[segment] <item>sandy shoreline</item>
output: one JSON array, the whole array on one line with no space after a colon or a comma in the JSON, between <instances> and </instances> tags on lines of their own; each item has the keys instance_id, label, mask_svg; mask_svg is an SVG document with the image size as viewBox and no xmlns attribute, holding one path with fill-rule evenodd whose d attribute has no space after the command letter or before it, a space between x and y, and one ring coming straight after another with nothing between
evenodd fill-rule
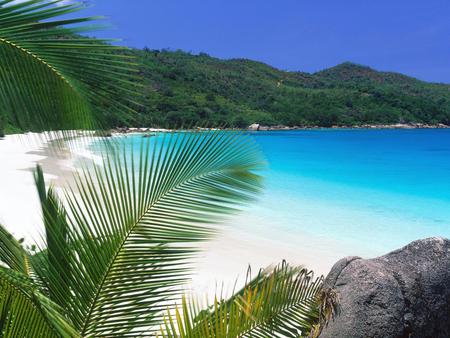
<instances>
[{"instance_id":1,"label":"sandy shoreline","mask_svg":"<svg viewBox=\"0 0 450 338\"><path fill-rule=\"evenodd\" d=\"M231 292L236 281L238 287L244 283L248 267L251 266L253 277L257 274L259 269L276 265L284 260L292 265L303 266L314 271L317 276L327 274L331 267L337 260L334 251L319 254L312 241L306 240L299 237L297 241L290 239L285 241L279 239L273 240L263 236L245 231L239 224L232 224L228 222L219 236L211 241L204 244L204 249L196 266L196 271L192 279L192 287L195 294L212 294L216 291L222 289L226 292ZM298 245L292 245L295 241Z\"/></svg>"},{"instance_id":2,"label":"sandy shoreline","mask_svg":"<svg viewBox=\"0 0 450 338\"><path fill-rule=\"evenodd\" d=\"M399 129L449 129L450 126L442 123L435 124L413 123L378 124L344 125L335 125L327 127L315 126L293 126L277 125L271 126L255 123L245 128L213 128L195 127L191 130L197 131L216 130L227 130L248 131L252 132L261 131L296 131L319 130L381 130L388 129L386 130ZM116 128L106 132L105 135L110 136L118 136L127 134L165 132L171 132L178 131L178 129L152 128L146 127L124 127L122 128Z\"/></svg>"},{"instance_id":3,"label":"sandy shoreline","mask_svg":"<svg viewBox=\"0 0 450 338\"><path fill-rule=\"evenodd\" d=\"M35 134L28 134L24 135L9 135L0 141L0 222L18 238L35 239L39 238L39 232L42 227L42 223L39 211L39 204L38 197L35 191L34 183L32 172L37 163L44 161L48 158L43 150L47 141ZM53 169L45 172L45 180L49 181L57 178Z\"/></svg>"},{"instance_id":4,"label":"sandy shoreline","mask_svg":"<svg viewBox=\"0 0 450 338\"><path fill-rule=\"evenodd\" d=\"M35 188L32 173L37 163L43 167L47 183L52 184L57 188L64 186L70 179L74 170L74 161L80 158L92 156L81 147L72 156L68 150L57 150L53 147L51 142L43 139L34 134L10 135L0 141L0 210L0 222L18 238L25 238L27 243L32 243L41 237L43 228L38 198ZM244 282L248 266L252 267L253 273L257 273L258 269L279 263L284 259L293 264L306 265L321 274L325 274L336 259L333 256L318 262L313 253L313 248L309 248L299 241L299 246L286 245L282 241L272 240L244 231L245 227L234 224L237 218L232 218L223 228L223 232L216 238L209 242L202 245L202 250L194 266L195 270L192 280L192 284L185 287L192 290L197 294L212 294L215 290L223 287L225 291L231 291L237 279L239 285Z\"/></svg>"},{"instance_id":5,"label":"sandy shoreline","mask_svg":"<svg viewBox=\"0 0 450 338\"><path fill-rule=\"evenodd\" d=\"M40 206L34 182L33 172L37 164L42 166L46 183L52 184L57 190L69 182L75 169L74 164L75 158L68 149L60 148L56 149L53 143L60 136L52 135L43 136L35 133L8 135L0 141L0 222L18 238L25 238L27 243L32 243L41 237L43 226L40 211ZM78 157L82 157L82 147L74 147L75 152L79 152Z\"/></svg>"}]
</instances>

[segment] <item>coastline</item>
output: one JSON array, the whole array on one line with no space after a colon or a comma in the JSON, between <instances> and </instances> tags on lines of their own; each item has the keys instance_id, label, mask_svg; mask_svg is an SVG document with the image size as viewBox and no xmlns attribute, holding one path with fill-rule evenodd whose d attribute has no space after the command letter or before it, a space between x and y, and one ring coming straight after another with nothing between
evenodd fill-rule
<instances>
[{"instance_id":1,"label":"coastline","mask_svg":"<svg viewBox=\"0 0 450 338\"><path fill-rule=\"evenodd\" d=\"M421 129L446 129L450 128L450 125L440 124L408 123L384 124L366 124L349 126L341 125L334 125L329 127L313 126L287 126L281 125L271 126L267 126L256 123L254 123L247 128L247 130L254 131L280 131L287 130L285 131L300 130L319 130L334 129L338 130L355 129Z\"/></svg>"},{"instance_id":2,"label":"coastline","mask_svg":"<svg viewBox=\"0 0 450 338\"><path fill-rule=\"evenodd\" d=\"M26 243L30 244L40 239L43 233L43 226L39 201L35 186L33 174L35 168L38 164L43 168L44 176L47 185L52 185L57 191L71 183L76 169L76 161L86 158L95 160L95 155L89 153L85 148L92 139L88 138L82 143L72 140L64 147L56 146L55 142L59 142L62 136L58 134L25 133L8 135L0 139L0 192L0 223L10 231L18 238L24 238Z\"/></svg>"},{"instance_id":3,"label":"coastline","mask_svg":"<svg viewBox=\"0 0 450 338\"><path fill-rule=\"evenodd\" d=\"M0 184L1 188L0 193L0 223L10 231L18 238L25 238L27 243L39 239L42 233L43 227L40 211L40 205L34 183L33 170L37 164L41 164L45 168L44 177L47 183L57 186L64 175L71 170L69 163L62 153L58 155L49 149L52 138L47 138L35 133L8 135L0 141Z\"/></svg>"},{"instance_id":4,"label":"coastline","mask_svg":"<svg viewBox=\"0 0 450 338\"><path fill-rule=\"evenodd\" d=\"M296 234L287 238L272 238L246 230L245 215L238 215L225 223L219 235L207 242L201 244L202 251L200 257L196 260L192 283L186 286L187 291L199 296L208 296L211 301L216 293L231 294L233 288L237 290L243 286L250 268L251 276L255 277L261 269L273 267L285 261L292 266L301 266L313 271L315 276L327 275L331 268L338 259L344 257L345 252L342 251L342 256L336 256L336 251L341 255L341 250L335 246L333 250L318 253L315 243L324 242L324 238L315 238L313 241L310 235L307 242L301 235ZM294 235L295 241L292 240Z\"/></svg>"},{"instance_id":5,"label":"coastline","mask_svg":"<svg viewBox=\"0 0 450 338\"><path fill-rule=\"evenodd\" d=\"M128 127L114 128L106 132L105 136L109 137L110 136L131 134L144 133L173 132L183 130L205 131L216 130L226 130L249 131L284 131L307 130L377 130L390 129L388 130L397 129L449 129L450 125L440 123L436 124L412 123L380 124L367 124L347 126L343 125L336 125L328 127L314 126L289 126L281 125L269 126L255 123L245 128L214 128L196 127L188 129L175 129L163 128L141 127Z\"/></svg>"},{"instance_id":6,"label":"coastline","mask_svg":"<svg viewBox=\"0 0 450 338\"><path fill-rule=\"evenodd\" d=\"M192 282L186 285L185 289L199 296L207 295L211 297L215 291L231 292L234 287L239 287L244 283L248 266L251 265L253 277L262 268L280 263L284 259L291 264L303 266L314 271L316 275L327 274L332 265L340 258L350 255L356 255L364 257L374 257L399 246L395 239L402 238L406 240L428 237L429 223L418 214L409 215L408 221L403 222L403 214L388 213L381 202L390 204L389 195L363 190L357 196L363 204L349 208L340 197L354 195L356 191L336 186L332 189L334 196L322 195L315 200L313 195L304 194L302 198L289 194L291 190L307 192L308 184L317 187L317 183L304 180L297 186L290 181L288 176L283 176L287 183L278 187L277 194L269 193L273 197L267 199L253 211L248 210L228 220L217 237L200 245L201 252L196 260L189 265L193 267ZM79 158L93 159L96 155L86 147L95 138L89 138L84 142L72 142L78 146L72 156L68 153L56 154L50 142L31 143L36 137L25 135L12 135L0 141L0 161L7 163L6 167L0 169L0 184L7 189L0 189L0 221L18 237L29 239L39 238L42 232L39 205L31 172L37 162L42 165L48 182L59 188L71 178ZM282 218L273 217L271 208L276 200L283 200ZM439 220L449 219L447 214L431 212L438 228L444 226ZM367 235L359 231L359 224L369 224L372 230ZM404 199L404 204L416 209L415 204L421 202L413 199ZM432 201L434 208L445 210L445 204L439 205ZM420 224L420 236L410 230ZM391 233L391 242L379 234ZM20 193L9 193L15 186L19 187ZM367 205L363 203L367 195L373 201ZM296 210L298 204L302 206L301 210L291 215L291 210ZM367 214L368 208L383 211ZM348 241L340 241L341 235L348 236ZM129 133L135 135L142 132L135 129ZM121 133L113 137L127 137ZM356 246L352 239L356 239L360 245ZM311 155L305 154L307 158L314 159ZM348 220L359 220L348 224ZM397 230L393 233L391 227ZM327 186L324 193L330 188Z\"/></svg>"}]
</instances>

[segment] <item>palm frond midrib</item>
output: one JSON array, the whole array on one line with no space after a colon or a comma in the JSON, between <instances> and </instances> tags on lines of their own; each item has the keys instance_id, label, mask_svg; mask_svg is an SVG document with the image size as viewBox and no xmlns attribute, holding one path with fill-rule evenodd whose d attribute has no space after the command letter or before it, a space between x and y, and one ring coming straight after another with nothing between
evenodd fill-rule
<instances>
[{"instance_id":1,"label":"palm frond midrib","mask_svg":"<svg viewBox=\"0 0 450 338\"><path fill-rule=\"evenodd\" d=\"M50 64L47 62L42 58L23 47L22 47L15 42L11 41L8 40L0 37L0 42L7 44L12 47L27 55L32 57L37 61L43 65L47 67L71 88L74 92L78 94L78 93L69 80L64 77L59 71Z\"/></svg>"},{"instance_id":2,"label":"palm frond midrib","mask_svg":"<svg viewBox=\"0 0 450 338\"><path fill-rule=\"evenodd\" d=\"M141 222L148 213L167 196L169 195L177 189L188 183L193 183L204 178L222 173L239 171L234 167L226 167L218 170L207 170L196 175L192 176L180 181L169 189L163 192L146 208L142 212L129 228L120 244L110 260L106 271L101 280L100 284L90 305L86 319L83 324L82 331L81 329L82 336L88 332L92 316L96 307L96 304L100 296L109 274L113 268L115 262L119 256L133 231Z\"/></svg>"}]
</instances>

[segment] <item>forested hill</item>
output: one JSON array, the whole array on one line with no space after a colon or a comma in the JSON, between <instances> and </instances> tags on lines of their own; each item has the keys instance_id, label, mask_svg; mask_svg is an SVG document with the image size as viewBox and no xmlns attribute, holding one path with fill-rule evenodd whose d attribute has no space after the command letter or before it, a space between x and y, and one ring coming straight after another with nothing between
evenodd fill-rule
<instances>
[{"instance_id":1,"label":"forested hill","mask_svg":"<svg viewBox=\"0 0 450 338\"><path fill-rule=\"evenodd\" d=\"M140 126L157 125L189 125L206 122L211 126L218 125L230 125L245 127L253 123L268 125L306 126L311 125L320 126L419 122L433 124L439 123L450 124L450 85L428 83L396 73L379 72L367 67L350 63L346 63L312 74L307 73L282 71L262 63L244 59L224 60L213 58L205 54L195 55L183 52L161 51L145 49L132 51L142 64L142 73L145 83L145 101L137 122Z\"/></svg>"},{"instance_id":2,"label":"forested hill","mask_svg":"<svg viewBox=\"0 0 450 338\"><path fill-rule=\"evenodd\" d=\"M390 124L416 122L428 124L450 124L450 85L428 83L396 73L379 72L367 67L350 63L344 63L317 73L291 72L282 71L263 63L244 59L224 60L211 57L205 54L195 55L180 51L162 51L145 49L127 51L134 55L139 63L144 95L139 94L137 99L140 103L136 116L111 116L107 107L100 107L102 125L109 127L136 127L225 126L246 127L254 123L271 126L275 125L296 126L350 126L368 124ZM6 132L20 131L6 121ZM113 95L131 95L128 93L113 93ZM2 128L2 120L0 115L0 135Z\"/></svg>"}]
</instances>

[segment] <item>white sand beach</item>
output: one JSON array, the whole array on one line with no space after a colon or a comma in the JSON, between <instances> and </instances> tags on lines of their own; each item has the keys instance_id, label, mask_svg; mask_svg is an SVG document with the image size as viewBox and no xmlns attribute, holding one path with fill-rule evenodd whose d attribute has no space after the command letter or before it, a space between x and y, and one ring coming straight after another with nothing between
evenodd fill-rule
<instances>
[{"instance_id":1,"label":"white sand beach","mask_svg":"<svg viewBox=\"0 0 450 338\"><path fill-rule=\"evenodd\" d=\"M74 150L71 154L67 149L56 149L51 143L60 136L54 135L45 135L28 133L24 134L8 135L0 141L0 222L18 238L24 238L27 243L32 243L40 238L43 228L38 197L34 183L33 172L37 164L42 166L47 184L52 184L57 190L70 180L75 169L73 161L77 158L92 156L84 152L83 148L72 145Z\"/></svg>"},{"instance_id":2,"label":"white sand beach","mask_svg":"<svg viewBox=\"0 0 450 338\"><path fill-rule=\"evenodd\" d=\"M279 263L284 259L292 264L306 265L318 274L326 274L337 258L331 254L324 253L318 260L317 251L299 238L298 246L284 243L296 243L291 238L271 240L257 234L246 231L245 222L250 221L242 214L230 219L223 227L222 233L215 239L202 245L202 250L197 261L192 279L192 284L186 287L198 295L211 295L217 290L231 292L237 279L240 287L245 280L248 265L252 267L252 275L256 274L259 269ZM50 142L34 134L10 135L0 141L0 222L18 238L25 238L27 243L32 243L42 235L42 224L38 198L36 193L32 174L33 170L38 163L43 167L46 181L60 189L70 178L74 169L74 161L82 157L88 157L93 156L81 148L71 154L67 151L56 151Z\"/></svg>"},{"instance_id":3,"label":"white sand beach","mask_svg":"<svg viewBox=\"0 0 450 338\"><path fill-rule=\"evenodd\" d=\"M47 159L46 155L43 151L43 147L46 145L47 141L35 134L28 134L26 135L9 135L0 140L0 222L18 238L25 238L29 241L39 238L39 231L42 225L38 197L35 190L32 171L36 164ZM57 176L46 173L46 180L55 180Z\"/></svg>"},{"instance_id":4,"label":"white sand beach","mask_svg":"<svg viewBox=\"0 0 450 338\"><path fill-rule=\"evenodd\" d=\"M192 286L195 294L212 294L216 291L220 292L222 288L226 295L231 292L236 282L238 287L244 284L248 267L251 267L252 276L256 275L261 268L273 266L286 260L289 264L303 266L314 270L316 275L327 274L330 269L337 259L333 252L325 252L318 254L318 250L299 237L296 242L291 238L285 242L280 240L271 240L266 237L244 231L242 225L237 223L231 224L233 220L239 222L245 219L245 214L232 219L217 238L205 244L205 249L202 253L192 280ZM286 243L299 242L298 246Z\"/></svg>"}]
</instances>

